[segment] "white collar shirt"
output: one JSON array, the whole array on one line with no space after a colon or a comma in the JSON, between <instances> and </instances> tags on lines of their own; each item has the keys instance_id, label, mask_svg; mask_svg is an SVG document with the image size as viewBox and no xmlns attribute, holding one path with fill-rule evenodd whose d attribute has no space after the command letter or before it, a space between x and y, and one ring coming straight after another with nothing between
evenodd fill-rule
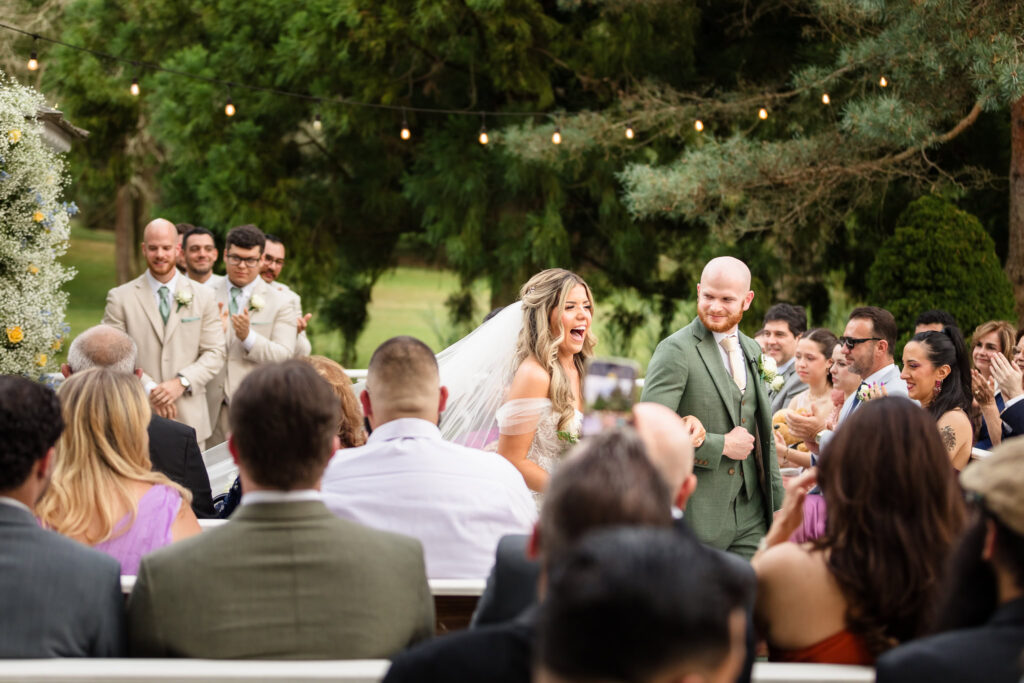
<instances>
[{"instance_id":1,"label":"white collar shirt","mask_svg":"<svg viewBox=\"0 0 1024 683\"><path fill-rule=\"evenodd\" d=\"M160 288L166 286L169 291L168 301L173 307L174 299L174 295L176 291L178 280L181 276L177 269L174 269L172 278L167 282L163 283L158 280L152 275L151 271L147 268L145 275L152 292L158 312L161 303L159 292Z\"/></svg>"},{"instance_id":2,"label":"white collar shirt","mask_svg":"<svg viewBox=\"0 0 1024 683\"><path fill-rule=\"evenodd\" d=\"M529 533L536 519L536 505L519 471L499 454L473 449L443 440L436 425L418 418L400 418L376 427L364 446L337 451L323 476L321 491L323 501L335 515L367 526L418 538L423 545L428 577L434 579L482 579L488 577L499 539L505 535Z\"/></svg>"},{"instance_id":3,"label":"white collar shirt","mask_svg":"<svg viewBox=\"0 0 1024 683\"><path fill-rule=\"evenodd\" d=\"M262 490L250 492L243 495L240 501L239 505L247 505L269 503L284 503L318 501L322 499L318 491L310 489L300 489L287 491L279 490Z\"/></svg>"},{"instance_id":4,"label":"white collar shirt","mask_svg":"<svg viewBox=\"0 0 1024 683\"><path fill-rule=\"evenodd\" d=\"M795 364L795 357L791 357L787 362L777 367L777 375L783 375L793 368Z\"/></svg>"},{"instance_id":5,"label":"white collar shirt","mask_svg":"<svg viewBox=\"0 0 1024 683\"><path fill-rule=\"evenodd\" d=\"M253 281L241 288L241 292L236 301L239 313L246 308L261 277L257 276ZM231 302L231 294L232 288L237 287L225 276L225 285L227 288L227 301Z\"/></svg>"}]
</instances>

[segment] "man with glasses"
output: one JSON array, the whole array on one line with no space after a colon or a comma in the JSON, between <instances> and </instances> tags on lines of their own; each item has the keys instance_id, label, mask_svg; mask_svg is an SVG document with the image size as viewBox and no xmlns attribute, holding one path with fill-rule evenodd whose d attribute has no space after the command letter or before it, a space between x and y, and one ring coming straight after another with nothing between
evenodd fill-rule
<instances>
[{"instance_id":1,"label":"man with glasses","mask_svg":"<svg viewBox=\"0 0 1024 683\"><path fill-rule=\"evenodd\" d=\"M206 396L209 384L224 366L225 351L216 302L212 292L179 273L175 266L178 245L175 224L158 217L145 226L142 247L148 268L141 276L109 291L102 322L123 332L133 339L138 347L137 364L143 370L142 380L154 412L163 417L176 420L195 429L200 449L212 430Z\"/></svg>"},{"instance_id":2,"label":"man with glasses","mask_svg":"<svg viewBox=\"0 0 1024 683\"><path fill-rule=\"evenodd\" d=\"M281 362L292 357L296 342L296 318L298 314L291 301L272 288L259 277L265 243L265 234L254 225L243 225L231 229L226 237L225 255L226 279L214 289L224 331L227 359L223 371L211 381L207 394L213 433L207 445L214 446L226 440L228 406L234 392L248 374L261 364Z\"/></svg>"},{"instance_id":3,"label":"man with glasses","mask_svg":"<svg viewBox=\"0 0 1024 683\"><path fill-rule=\"evenodd\" d=\"M302 357L311 355L311 346L306 334L306 329L312 313L302 315L301 297L285 284L277 280L284 266L286 250L280 238L270 234L265 234L266 242L260 274L262 279L283 295L291 300L293 307L300 312L295 324L298 332L295 350L295 357Z\"/></svg>"}]
</instances>

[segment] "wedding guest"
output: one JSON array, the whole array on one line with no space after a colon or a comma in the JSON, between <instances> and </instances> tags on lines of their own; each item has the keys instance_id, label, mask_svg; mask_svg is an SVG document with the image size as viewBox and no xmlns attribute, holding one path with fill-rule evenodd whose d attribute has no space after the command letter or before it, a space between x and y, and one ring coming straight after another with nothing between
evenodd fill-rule
<instances>
[{"instance_id":1,"label":"wedding guest","mask_svg":"<svg viewBox=\"0 0 1024 683\"><path fill-rule=\"evenodd\" d=\"M338 435L341 443L340 448L351 448L364 445L367 439L363 425L363 417L362 410L352 388L352 382L342 366L336 362L323 356L315 355L306 357L303 360L313 367L317 374L329 383L332 390L340 401L341 411L338 428Z\"/></svg>"},{"instance_id":2,"label":"wedding guest","mask_svg":"<svg viewBox=\"0 0 1024 683\"><path fill-rule=\"evenodd\" d=\"M1024 505L1024 441L1017 441L998 448L989 458L970 464L960 477L961 485L972 502L969 527L958 543L938 619L938 634L910 642L886 653L877 661L877 682L902 681L1015 683L1022 678L1021 653L1024 649Z\"/></svg>"},{"instance_id":3,"label":"wedding guest","mask_svg":"<svg viewBox=\"0 0 1024 683\"><path fill-rule=\"evenodd\" d=\"M238 464L246 496L229 523L145 556L128 603L129 649L134 656L233 659L357 659L388 658L434 632L434 609L424 569L422 548L416 540L338 519L327 510L315 489L338 442L336 430L340 408L330 388L310 366L295 360L260 367L246 376L231 403L229 447Z\"/></svg>"},{"instance_id":4,"label":"wedding guest","mask_svg":"<svg viewBox=\"0 0 1024 683\"><path fill-rule=\"evenodd\" d=\"M182 274L186 274L186 265L184 257L183 240L184 235L195 227L191 224L187 223L176 223L175 227L177 235L177 249L175 263L177 270Z\"/></svg>"},{"instance_id":5,"label":"wedding guest","mask_svg":"<svg viewBox=\"0 0 1024 683\"><path fill-rule=\"evenodd\" d=\"M752 337L757 344L761 347L762 353L766 353L767 338L765 329L761 328Z\"/></svg>"},{"instance_id":6,"label":"wedding guest","mask_svg":"<svg viewBox=\"0 0 1024 683\"><path fill-rule=\"evenodd\" d=\"M547 599L541 607L537 640L538 660L536 680L541 683L585 683L614 680L653 683L664 681L733 681L741 669L744 655L744 604L750 588L730 564L695 540L665 530L623 527L596 531L584 538L578 546L552 564Z\"/></svg>"},{"instance_id":7,"label":"wedding guest","mask_svg":"<svg viewBox=\"0 0 1024 683\"><path fill-rule=\"evenodd\" d=\"M914 335L927 331L934 331L941 332L946 326L959 328L957 321L950 313L940 309L934 309L923 312L919 315L915 321Z\"/></svg>"},{"instance_id":8,"label":"wedding guest","mask_svg":"<svg viewBox=\"0 0 1024 683\"><path fill-rule=\"evenodd\" d=\"M1013 361L1015 331L1007 321L988 321L978 326L972 336L972 388L974 399L983 417L980 427L975 435L976 447L985 451L1000 441L1001 431L998 415L1006 408L1006 401L992 374L993 358L1000 354L1008 361Z\"/></svg>"},{"instance_id":9,"label":"wedding guest","mask_svg":"<svg viewBox=\"0 0 1024 683\"><path fill-rule=\"evenodd\" d=\"M833 411L826 425L826 429L835 429L841 409L845 403L861 385L862 377L851 370L850 361L844 352L844 348L837 343L832 352L832 364L830 368L831 381L833 389L832 394Z\"/></svg>"},{"instance_id":10,"label":"wedding guest","mask_svg":"<svg viewBox=\"0 0 1024 683\"><path fill-rule=\"evenodd\" d=\"M980 408L994 446L1007 439L1024 435L1024 371L1024 329L1017 332L1012 363L1008 361L1000 354L994 354L991 358L991 373L995 384L1004 400L1004 408L999 412L994 400L980 401ZM988 392L982 384L980 388L983 397L987 397Z\"/></svg>"},{"instance_id":11,"label":"wedding guest","mask_svg":"<svg viewBox=\"0 0 1024 683\"><path fill-rule=\"evenodd\" d=\"M752 562L758 577L757 614L770 650L770 659L777 661L869 665L886 649L924 634L931 624L947 557L963 524L963 508L959 490L933 418L906 398L880 398L864 403L837 432L816 469L809 470L790 482L783 507ZM828 510L825 534L811 545L786 542L801 523L804 498L817 479Z\"/></svg>"},{"instance_id":12,"label":"wedding guest","mask_svg":"<svg viewBox=\"0 0 1024 683\"><path fill-rule=\"evenodd\" d=\"M770 390L771 408L773 414L789 404L796 395L805 391L807 387L797 374L795 368L795 356L798 338L806 332L807 328L806 314L803 308L786 303L779 303L770 307L764 316L765 353L775 361L778 375L783 378L785 384L778 390Z\"/></svg>"},{"instance_id":13,"label":"wedding guest","mask_svg":"<svg viewBox=\"0 0 1024 683\"><path fill-rule=\"evenodd\" d=\"M121 563L121 574L136 575L142 555L174 541L199 533L200 527L189 505L192 494L160 473L152 471L148 450L148 428L151 412L139 381L132 375L103 368L95 368L70 376L60 387L63 418L67 426L57 445L57 458L49 488L36 506L37 516L46 527L109 554Z\"/></svg>"},{"instance_id":14,"label":"wedding guest","mask_svg":"<svg viewBox=\"0 0 1024 683\"><path fill-rule=\"evenodd\" d=\"M293 307L299 313L296 322L297 335L294 357L308 357L311 352L311 346L306 333L308 323L313 314L309 313L302 315L301 297L285 284L278 280L285 261L285 247L281 239L274 235L266 234L266 241L260 273L261 278L279 292L291 300Z\"/></svg>"},{"instance_id":15,"label":"wedding guest","mask_svg":"<svg viewBox=\"0 0 1024 683\"><path fill-rule=\"evenodd\" d=\"M973 428L969 414L971 410L970 381L970 370L963 340L957 327L946 327L940 332L928 331L916 334L904 347L902 379L906 381L909 397L919 402L934 418L954 469L959 473L970 460L973 441Z\"/></svg>"},{"instance_id":16,"label":"wedding guest","mask_svg":"<svg viewBox=\"0 0 1024 683\"><path fill-rule=\"evenodd\" d=\"M791 412L795 412L801 415L821 418L824 423L831 414L833 406L832 397L831 369L833 352L837 344L837 339L833 333L823 328L817 328L803 334L797 343L794 358L797 378L807 389L793 397L786 407ZM790 447L780 430L775 430L776 452L780 467L809 467L811 463L811 454L807 451Z\"/></svg>"},{"instance_id":17,"label":"wedding guest","mask_svg":"<svg viewBox=\"0 0 1024 683\"><path fill-rule=\"evenodd\" d=\"M219 253L216 246L214 234L206 228L196 227L188 231L182 238L182 246L186 267L186 272L190 280L215 288L224 281L224 277L212 272Z\"/></svg>"},{"instance_id":18,"label":"wedding guest","mask_svg":"<svg viewBox=\"0 0 1024 683\"><path fill-rule=\"evenodd\" d=\"M209 477L197 440L195 430L188 426L162 417L153 413L147 427L150 459L153 470L163 473L173 481L189 490L192 496L191 507L198 518L216 517L213 507ZM103 367L142 378L142 370L136 367L137 347L130 337L113 327L98 325L84 331L73 340L68 350L67 362L60 367L64 377L95 367Z\"/></svg>"},{"instance_id":19,"label":"wedding guest","mask_svg":"<svg viewBox=\"0 0 1024 683\"><path fill-rule=\"evenodd\" d=\"M124 650L123 598L120 585L120 567L115 559L39 526L31 511L46 490L55 460L55 445L64 428L60 404L52 389L23 378L0 375L0 452L3 464L0 468L0 649L0 658L121 657Z\"/></svg>"},{"instance_id":20,"label":"wedding guest","mask_svg":"<svg viewBox=\"0 0 1024 683\"><path fill-rule=\"evenodd\" d=\"M618 429L591 437L580 444L552 477L539 522L527 546L529 556L539 558L540 569L531 588L543 600L544 574L552 558L562 555L592 529L620 525L646 525L668 528L671 524L671 493L662 478L646 456L643 444L632 430ZM385 679L386 683L405 681L530 681L538 608L534 605L511 620L449 635L413 648L394 659Z\"/></svg>"},{"instance_id":21,"label":"wedding guest","mask_svg":"<svg viewBox=\"0 0 1024 683\"><path fill-rule=\"evenodd\" d=\"M376 349L370 359L365 388L359 397L372 431L365 445L336 452L324 475L322 490L325 503L337 516L373 527L418 537L424 548L429 578L484 578L488 574L499 539L506 534L528 532L536 518L536 507L519 472L503 457L443 440L437 425L447 401L447 388L440 385L437 362L430 348L418 340L408 336L391 338Z\"/></svg>"}]
</instances>

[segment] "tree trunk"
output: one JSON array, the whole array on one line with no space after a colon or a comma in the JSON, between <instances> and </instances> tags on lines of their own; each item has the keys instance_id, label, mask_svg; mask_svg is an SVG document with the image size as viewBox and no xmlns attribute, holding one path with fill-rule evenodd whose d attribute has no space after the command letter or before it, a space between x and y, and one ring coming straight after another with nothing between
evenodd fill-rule
<instances>
[{"instance_id":1,"label":"tree trunk","mask_svg":"<svg viewBox=\"0 0 1024 683\"><path fill-rule=\"evenodd\" d=\"M1024 326L1024 96L1011 105L1011 159L1009 177L1009 220L1008 224L1009 242L1008 254L1005 267L1006 273L1013 286L1016 312L1018 317L1018 328Z\"/></svg>"},{"instance_id":2,"label":"tree trunk","mask_svg":"<svg viewBox=\"0 0 1024 683\"><path fill-rule=\"evenodd\" d=\"M130 183L125 183L118 188L116 198L115 231L115 264L117 284L122 284L133 278L136 274L135 251L135 201L133 189Z\"/></svg>"}]
</instances>

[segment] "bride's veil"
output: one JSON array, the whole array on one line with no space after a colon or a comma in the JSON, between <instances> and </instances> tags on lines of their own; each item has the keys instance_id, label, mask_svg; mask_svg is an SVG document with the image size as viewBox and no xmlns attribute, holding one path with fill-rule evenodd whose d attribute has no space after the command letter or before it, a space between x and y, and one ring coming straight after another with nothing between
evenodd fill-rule
<instances>
[{"instance_id":1,"label":"bride's veil","mask_svg":"<svg viewBox=\"0 0 1024 683\"><path fill-rule=\"evenodd\" d=\"M498 440L498 428L495 416L503 401L512 376L512 366L522 321L521 301L508 306L468 335L437 355L441 384L447 387L449 396L446 408L441 416L440 431L444 439L480 449Z\"/></svg>"}]
</instances>

